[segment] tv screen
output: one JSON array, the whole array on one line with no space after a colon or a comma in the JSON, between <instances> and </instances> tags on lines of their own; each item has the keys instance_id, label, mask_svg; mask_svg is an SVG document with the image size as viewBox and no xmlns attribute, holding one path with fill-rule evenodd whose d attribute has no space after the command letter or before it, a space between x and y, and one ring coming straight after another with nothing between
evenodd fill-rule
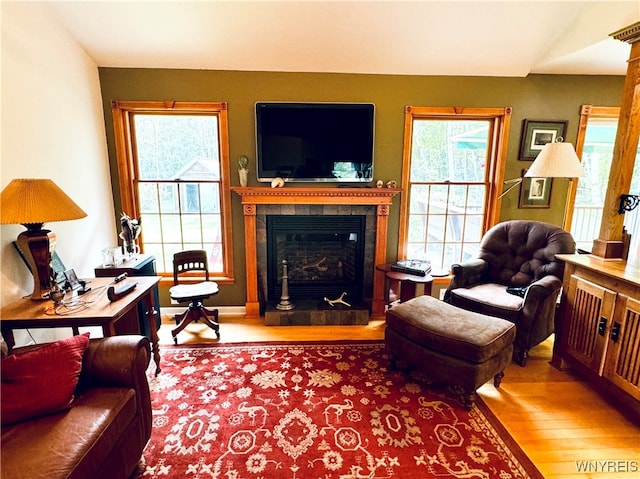
<instances>
[{"instance_id":1,"label":"tv screen","mask_svg":"<svg viewBox=\"0 0 640 479\"><path fill-rule=\"evenodd\" d=\"M270 181L279 176L286 181L303 182L370 182L373 178L374 117L374 104L338 103L292 103L258 102L256 106L256 136L257 170L258 181Z\"/></svg>"}]
</instances>

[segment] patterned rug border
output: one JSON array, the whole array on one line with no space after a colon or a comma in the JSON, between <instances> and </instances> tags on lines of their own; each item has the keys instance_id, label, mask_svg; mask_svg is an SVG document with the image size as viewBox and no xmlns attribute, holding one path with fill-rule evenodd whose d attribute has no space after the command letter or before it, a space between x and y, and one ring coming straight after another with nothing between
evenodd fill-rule
<instances>
[{"instance_id":1,"label":"patterned rug border","mask_svg":"<svg viewBox=\"0 0 640 479\"><path fill-rule=\"evenodd\" d=\"M168 350L217 349L225 349L268 346L287 347L294 345L301 347L313 347L321 345L352 345L356 347L360 345L364 346L377 345L384 347L384 340L350 340L328 340L266 341L231 342L219 342L179 345L159 344L160 352L164 349ZM494 429L500 439L508 449L512 451L532 479L546 479L527 455L496 415L482 399L478 394L475 401L475 406L488 421Z\"/></svg>"}]
</instances>

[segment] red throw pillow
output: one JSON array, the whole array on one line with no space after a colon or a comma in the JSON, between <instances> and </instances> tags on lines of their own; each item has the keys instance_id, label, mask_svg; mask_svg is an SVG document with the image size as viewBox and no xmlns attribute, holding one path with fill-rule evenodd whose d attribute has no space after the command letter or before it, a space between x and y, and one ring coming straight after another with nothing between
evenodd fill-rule
<instances>
[{"instance_id":1,"label":"red throw pillow","mask_svg":"<svg viewBox=\"0 0 640 479\"><path fill-rule=\"evenodd\" d=\"M68 408L73 400L81 369L83 356L89 341L89 332L69 338L43 345L35 349L10 355L1 361L0 372L2 389L0 401L2 426L14 423L38 416L49 414Z\"/></svg>"}]
</instances>

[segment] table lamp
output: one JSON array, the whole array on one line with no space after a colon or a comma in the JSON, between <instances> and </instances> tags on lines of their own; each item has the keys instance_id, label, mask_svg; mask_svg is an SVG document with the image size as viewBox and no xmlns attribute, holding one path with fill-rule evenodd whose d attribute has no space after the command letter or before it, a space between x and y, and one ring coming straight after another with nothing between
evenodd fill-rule
<instances>
[{"instance_id":1,"label":"table lamp","mask_svg":"<svg viewBox=\"0 0 640 479\"><path fill-rule=\"evenodd\" d=\"M21 232L17 239L17 244L29 267L34 277L34 290L31 296L32 300L48 299L48 294L52 286L52 274L51 261L56 241L56 236L51 230L41 228L45 222L72 220L87 217L86 213L51 180L47 179L13 179L2 192L0 199L0 224L21 224L26 227L28 231Z\"/></svg>"}]
</instances>

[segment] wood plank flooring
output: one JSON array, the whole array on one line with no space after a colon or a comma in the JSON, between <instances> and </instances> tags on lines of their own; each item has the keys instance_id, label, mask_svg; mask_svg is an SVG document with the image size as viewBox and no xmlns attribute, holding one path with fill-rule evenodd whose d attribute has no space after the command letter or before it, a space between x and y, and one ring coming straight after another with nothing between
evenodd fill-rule
<instances>
[{"instance_id":1,"label":"wood plank flooring","mask_svg":"<svg viewBox=\"0 0 640 479\"><path fill-rule=\"evenodd\" d=\"M546 478L571 479L623 479L640 477L640 428L614 409L575 374L559 371L549 364L553 342L551 338L529 352L530 357L525 369L513 363L507 368L500 389L495 389L491 383L482 386L478 392L491 409ZM351 340L381 340L384 336L384 321L372 321L366 326L264 326L263 320L223 315L220 319L221 342ZM203 325L194 322L178 336L179 344L213 343L218 342L213 332ZM171 329L176 325L169 316L163 316L163 324L159 332L160 344L172 345Z\"/></svg>"}]
</instances>

